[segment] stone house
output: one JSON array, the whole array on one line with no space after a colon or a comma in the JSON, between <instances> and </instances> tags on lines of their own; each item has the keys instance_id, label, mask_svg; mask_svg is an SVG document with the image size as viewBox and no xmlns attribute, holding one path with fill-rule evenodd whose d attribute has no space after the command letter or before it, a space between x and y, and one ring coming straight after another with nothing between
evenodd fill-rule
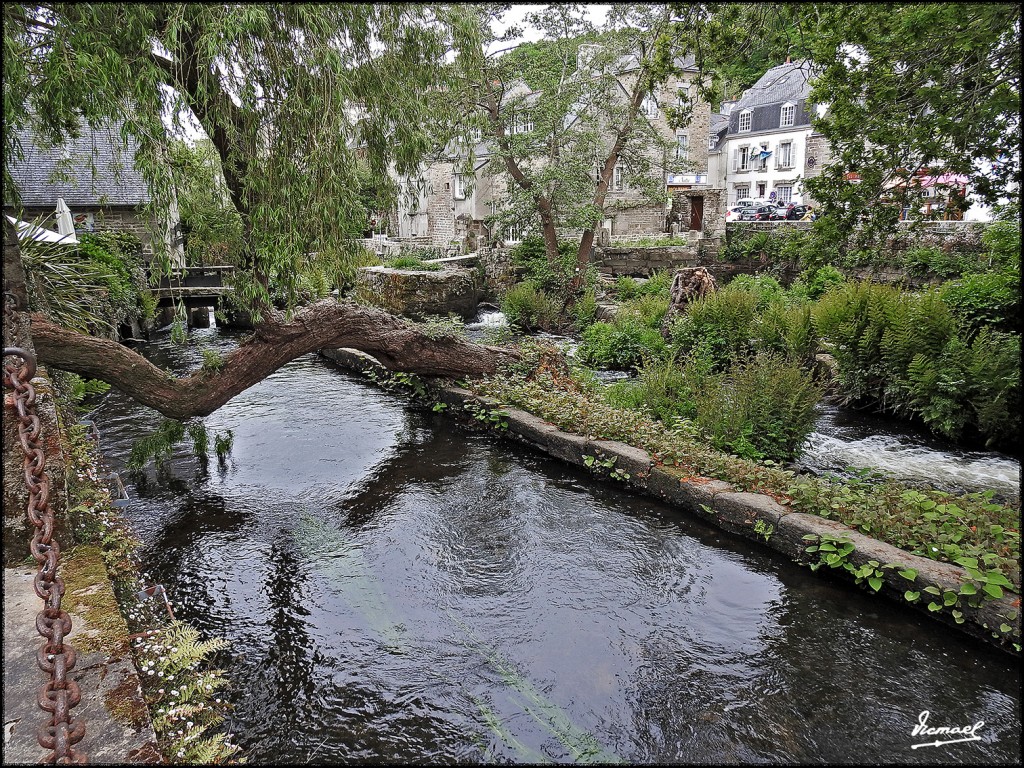
<instances>
[{"instance_id":1,"label":"stone house","mask_svg":"<svg viewBox=\"0 0 1024 768\"><path fill-rule=\"evenodd\" d=\"M692 60L681 62L681 72L664 84L656 94L645 99L640 116L673 147L666 157L659 150L649 157L659 188L667 190L663 202L653 205L631 181L624 165L615 168L606 200L603 226L609 237L640 236L668 231L670 192L686 191L694 199L685 222L678 223L681 229L702 229L703 190L711 188L708 170L708 135L711 117L710 105L700 100L692 81L698 75ZM487 169L492 156L488 142L482 141L473 146L474 164L471 176L459 172L461 154L458 147L449 147L446 154L423 167L417 177L398 179L402 191L395 216L399 237L429 238L432 245L446 248L455 244L475 251L475 243L489 241L516 243L530 230L527 221L500 232L489 232L487 222L506 193L504 177ZM615 64L617 91L624 100L637 76L639 63L635 54L621 57ZM692 116L688 125L680 130L670 127L665 106L688 105ZM506 93L508 99L525 97L525 103L540 97L521 85ZM513 123L512 131L532 129L527 116L522 123ZM582 46L577 71L585 73L586 52ZM562 236L573 237L579 233L565 231Z\"/></svg>"},{"instance_id":2,"label":"stone house","mask_svg":"<svg viewBox=\"0 0 1024 768\"><path fill-rule=\"evenodd\" d=\"M9 163L9 171L20 195L20 205L15 207L12 196L4 192L4 212L22 220L36 222L49 229L55 229L55 211L58 197L63 199L72 212L76 234L109 231L130 233L140 239L144 256L148 258L153 254L153 231L160 232L171 246L172 263L176 263L175 255L184 263L180 226L174 214L174 227L160 226L146 218L144 208L151 200L147 183L133 164L137 144L122 141L120 125L114 124L95 130L84 124L78 138L68 138L62 146L51 147L28 130L18 132L25 158Z\"/></svg>"},{"instance_id":3,"label":"stone house","mask_svg":"<svg viewBox=\"0 0 1024 768\"><path fill-rule=\"evenodd\" d=\"M708 139L712 185L726 190L725 201L728 207L745 198L772 200L781 204L796 201L814 204L802 184L803 180L818 175L831 159L827 140L813 129L811 122L813 114L823 114L825 106L811 104L809 100L813 67L809 61L801 60L772 67L737 100L722 103L722 116L715 121L716 131Z\"/></svg>"}]
</instances>

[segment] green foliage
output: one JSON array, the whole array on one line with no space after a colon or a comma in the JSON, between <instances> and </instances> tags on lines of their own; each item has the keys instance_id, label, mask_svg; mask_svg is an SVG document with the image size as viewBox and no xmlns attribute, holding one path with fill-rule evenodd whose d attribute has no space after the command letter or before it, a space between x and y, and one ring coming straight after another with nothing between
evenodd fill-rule
<instances>
[{"instance_id":1,"label":"green foliage","mask_svg":"<svg viewBox=\"0 0 1024 768\"><path fill-rule=\"evenodd\" d=\"M244 249L244 229L241 217L233 205L225 183L220 158L211 142L205 139L192 145L179 141L170 142L170 160L181 183L177 190L177 199L182 225L185 232L185 256L187 266L239 265Z\"/></svg>"},{"instance_id":2,"label":"green foliage","mask_svg":"<svg viewBox=\"0 0 1024 768\"><path fill-rule=\"evenodd\" d=\"M651 357L658 358L667 355L668 347L656 326L667 309L667 300L660 300L655 297L644 297L635 305L628 305L620 310L611 321L599 321L590 326L583 332L577 356L580 361L593 367L626 370L638 366L645 359Z\"/></svg>"},{"instance_id":3,"label":"green foliage","mask_svg":"<svg viewBox=\"0 0 1024 768\"><path fill-rule=\"evenodd\" d=\"M440 271L443 267L443 265L422 260L418 257L407 255L399 255L385 261L385 266L392 269L416 270L421 271Z\"/></svg>"},{"instance_id":4,"label":"green foliage","mask_svg":"<svg viewBox=\"0 0 1024 768\"><path fill-rule=\"evenodd\" d=\"M734 363L726 373L709 376L695 395L696 409L695 424L708 434L715 448L749 459L784 461L796 459L817 421L817 406L822 394L822 386L797 365L775 355L759 353L752 358Z\"/></svg>"},{"instance_id":5,"label":"green foliage","mask_svg":"<svg viewBox=\"0 0 1024 768\"><path fill-rule=\"evenodd\" d=\"M615 407L641 410L670 426L682 419L692 419L696 414L695 394L708 373L705 366L701 366L701 361L695 358L680 366L671 357L645 359L639 367L636 379L616 382L608 387L605 393L608 402Z\"/></svg>"},{"instance_id":6,"label":"green foliage","mask_svg":"<svg viewBox=\"0 0 1024 768\"><path fill-rule=\"evenodd\" d=\"M737 289L731 290L727 287L689 304L684 314L674 319L670 332L672 345L684 356L698 349L703 349L709 352L719 369L724 368L734 357L746 357L753 351L751 342L757 308L762 298L755 292Z\"/></svg>"},{"instance_id":7,"label":"green foliage","mask_svg":"<svg viewBox=\"0 0 1024 768\"><path fill-rule=\"evenodd\" d=\"M223 732L218 732L230 707L221 697L228 680L222 670L210 668L210 657L228 646L227 641L220 638L203 640L197 629L183 622L173 621L165 628L151 632L136 641L136 648L146 701L154 715L152 721L162 751L176 764L211 764L228 762L239 750Z\"/></svg>"},{"instance_id":8,"label":"green foliage","mask_svg":"<svg viewBox=\"0 0 1024 768\"><path fill-rule=\"evenodd\" d=\"M819 267L810 267L802 271L799 277L790 287L791 296L797 299L817 300L834 286L839 285L847 281L845 275L829 263Z\"/></svg>"},{"instance_id":9,"label":"green foliage","mask_svg":"<svg viewBox=\"0 0 1024 768\"><path fill-rule=\"evenodd\" d=\"M87 411L88 407L83 407L83 402L104 394L109 391L110 385L105 382L95 379L85 379L73 373L66 373L70 385L69 398L72 404L79 411Z\"/></svg>"},{"instance_id":10,"label":"green foliage","mask_svg":"<svg viewBox=\"0 0 1024 768\"><path fill-rule=\"evenodd\" d=\"M848 401L870 402L882 409L921 418L933 431L955 440L966 432L978 432L990 446L1015 444L1019 435L1020 370L1019 335L983 330L972 338L942 299L942 291L907 293L893 288L866 283L846 284L825 295L813 308L813 319L816 330L839 364L841 389Z\"/></svg>"},{"instance_id":11,"label":"green foliage","mask_svg":"<svg viewBox=\"0 0 1024 768\"><path fill-rule=\"evenodd\" d=\"M152 317L156 304L149 291L143 269L140 244L137 238L123 233L84 233L79 236L79 244L76 248L33 241L22 243L21 250L32 307L44 313L57 323L82 332L110 336L122 324L133 320L144 321Z\"/></svg>"},{"instance_id":12,"label":"green foliage","mask_svg":"<svg viewBox=\"0 0 1024 768\"><path fill-rule=\"evenodd\" d=\"M163 419L155 431L135 441L131 449L126 466L134 472L143 469L151 460L159 467L172 456L176 445L187 437L190 441L193 454L202 461L206 462L209 443L209 434L201 420L191 420L187 423L173 419ZM223 462L230 452L233 442L233 432L229 429L225 434L214 434L214 448L219 460Z\"/></svg>"},{"instance_id":13,"label":"green foliage","mask_svg":"<svg viewBox=\"0 0 1024 768\"><path fill-rule=\"evenodd\" d=\"M224 360L222 355L215 350L207 348L202 348L202 355L203 359L202 366L202 371L212 373L222 369L224 365Z\"/></svg>"},{"instance_id":14,"label":"green foliage","mask_svg":"<svg viewBox=\"0 0 1024 768\"><path fill-rule=\"evenodd\" d=\"M501 310L505 315L510 325L529 331L538 329L551 330L558 327L561 307L559 302L547 293L533 280L526 280L511 287L505 294L501 302Z\"/></svg>"},{"instance_id":15,"label":"green foliage","mask_svg":"<svg viewBox=\"0 0 1024 768\"><path fill-rule=\"evenodd\" d=\"M815 128L829 140L834 162L806 184L812 195L825 203L826 217L840 218L843 228L853 228L864 211L871 229L892 229L899 208L917 203L909 186L905 195L886 187L892 179L909 174L908 156L929 169L930 174L957 173L971 176L974 196L992 203L1019 184L1019 92L1014 81L1002 73L1020 71L1020 7L1000 2L978 5L933 3L892 5L816 5L814 20L802 28L814 61L821 67L810 99L814 103L831 105L825 115L815 119ZM836 56L834 52L855 46L862 50L862 56ZM979 170L984 161L999 157L1000 162L984 172ZM877 203L886 192L894 205ZM851 172L858 174L856 183L846 176Z\"/></svg>"}]
</instances>

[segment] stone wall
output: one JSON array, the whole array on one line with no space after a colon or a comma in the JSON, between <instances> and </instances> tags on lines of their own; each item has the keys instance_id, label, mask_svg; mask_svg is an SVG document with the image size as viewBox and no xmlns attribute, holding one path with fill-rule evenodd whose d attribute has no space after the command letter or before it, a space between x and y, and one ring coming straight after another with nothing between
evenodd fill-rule
<instances>
[{"instance_id":1,"label":"stone wall","mask_svg":"<svg viewBox=\"0 0 1024 768\"><path fill-rule=\"evenodd\" d=\"M481 300L497 303L506 290L512 286L517 281L517 274L512 262L512 250L507 248L482 248L478 251L479 257L479 262L483 269L484 274Z\"/></svg>"},{"instance_id":2,"label":"stone wall","mask_svg":"<svg viewBox=\"0 0 1024 768\"><path fill-rule=\"evenodd\" d=\"M354 296L356 301L383 309L391 313L419 320L431 315L445 316L455 314L467 319L474 318L482 292L474 271L467 269L447 269L436 271L402 270L381 267L365 267L358 270Z\"/></svg>"},{"instance_id":3,"label":"stone wall","mask_svg":"<svg viewBox=\"0 0 1024 768\"><path fill-rule=\"evenodd\" d=\"M434 246L447 247L455 237L454 199L451 187L453 171L453 163L446 162L431 165L425 175L429 192L427 204L428 220L428 235Z\"/></svg>"}]
</instances>

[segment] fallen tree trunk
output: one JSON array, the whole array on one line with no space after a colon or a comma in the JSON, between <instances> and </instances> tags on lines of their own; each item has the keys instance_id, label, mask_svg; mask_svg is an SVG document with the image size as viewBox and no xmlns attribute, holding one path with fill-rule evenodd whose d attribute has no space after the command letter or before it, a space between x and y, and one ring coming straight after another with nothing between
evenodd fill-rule
<instances>
[{"instance_id":1,"label":"fallen tree trunk","mask_svg":"<svg viewBox=\"0 0 1024 768\"><path fill-rule=\"evenodd\" d=\"M280 314L262 324L254 334L224 359L223 367L216 371L200 371L180 379L147 361L142 355L118 343L74 332L51 322L39 313L31 314L31 330L38 358L45 365L107 382L139 402L171 418L182 420L210 413L295 358L322 348L349 347L369 353L390 369L425 375L453 377L484 375L495 371L500 362L517 359L515 353L502 348L485 346L450 337L432 339L414 325L385 312L364 306L325 300L302 309L286 322Z\"/></svg>"}]
</instances>

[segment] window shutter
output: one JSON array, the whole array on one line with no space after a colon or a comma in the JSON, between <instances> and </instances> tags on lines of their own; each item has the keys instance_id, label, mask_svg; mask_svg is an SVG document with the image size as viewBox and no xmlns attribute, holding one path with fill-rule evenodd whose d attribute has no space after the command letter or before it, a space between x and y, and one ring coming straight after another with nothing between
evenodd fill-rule
<instances>
[{"instance_id":1,"label":"window shutter","mask_svg":"<svg viewBox=\"0 0 1024 768\"><path fill-rule=\"evenodd\" d=\"M732 169L734 173L738 170L738 151L735 147L731 149L732 157Z\"/></svg>"},{"instance_id":2,"label":"window shutter","mask_svg":"<svg viewBox=\"0 0 1024 768\"><path fill-rule=\"evenodd\" d=\"M776 170L780 168L779 162L780 142L776 142L774 146L773 156L774 160L774 167Z\"/></svg>"}]
</instances>

